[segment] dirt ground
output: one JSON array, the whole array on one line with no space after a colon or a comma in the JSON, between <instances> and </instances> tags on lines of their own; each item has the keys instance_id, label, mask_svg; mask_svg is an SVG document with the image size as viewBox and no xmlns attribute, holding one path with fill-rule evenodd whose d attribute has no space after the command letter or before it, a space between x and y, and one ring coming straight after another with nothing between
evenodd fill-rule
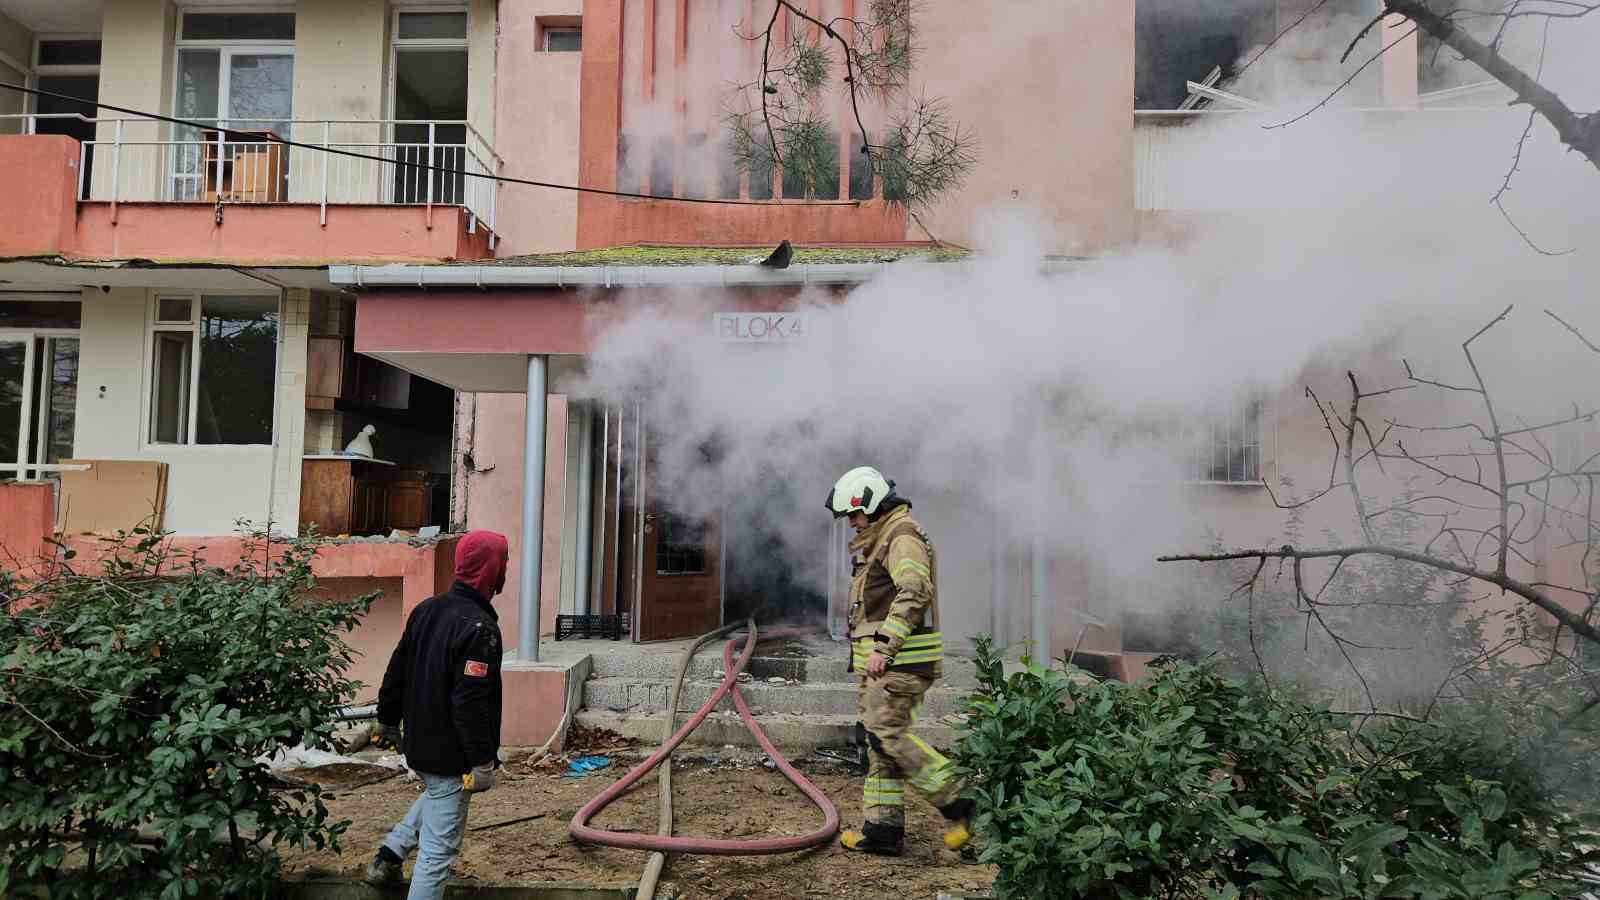
<instances>
[{"instance_id":1,"label":"dirt ground","mask_svg":"<svg viewBox=\"0 0 1600 900\"><path fill-rule=\"evenodd\" d=\"M995 876L992 867L965 863L940 843L941 820L934 808L914 799L907 806L907 853L896 860L845 852L835 842L810 852L763 857L671 857L661 882L662 894L689 900L840 897L932 900L941 892L986 890ZM566 833L567 823L578 808L625 773L635 760L616 755L610 768L581 778L564 777L561 759L541 769L512 764L495 790L473 797L464 849L455 866L458 875L500 885L548 880L616 885L636 883L649 853L579 846ZM759 757L716 751L678 760L673 771L676 834L726 838L798 834L814 829L822 816L781 774L762 768ZM353 822L342 839L343 853L285 851L285 869L304 875L358 875L390 827L403 816L417 794L417 782L400 777L339 790L329 804L333 818ZM653 774L597 817L596 825L607 829L651 833L656 830L657 790ZM838 806L843 824L860 823L860 779L838 765L813 759L798 764ZM482 827L539 813L542 818L498 827Z\"/></svg>"}]
</instances>

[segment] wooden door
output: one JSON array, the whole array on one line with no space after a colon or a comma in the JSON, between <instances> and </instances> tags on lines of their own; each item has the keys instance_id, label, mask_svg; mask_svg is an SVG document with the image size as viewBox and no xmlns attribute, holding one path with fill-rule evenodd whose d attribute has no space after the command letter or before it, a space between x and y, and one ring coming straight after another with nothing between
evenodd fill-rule
<instances>
[{"instance_id":1,"label":"wooden door","mask_svg":"<svg viewBox=\"0 0 1600 900\"><path fill-rule=\"evenodd\" d=\"M696 636L718 628L722 623L721 539L718 521L689 521L653 503L644 523L642 588L639 640L663 640Z\"/></svg>"}]
</instances>

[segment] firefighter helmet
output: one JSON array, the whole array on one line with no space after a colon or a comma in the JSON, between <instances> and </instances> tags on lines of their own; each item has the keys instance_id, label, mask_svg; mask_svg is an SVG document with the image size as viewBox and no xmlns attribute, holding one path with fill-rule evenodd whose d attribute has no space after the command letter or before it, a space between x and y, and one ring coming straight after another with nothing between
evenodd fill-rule
<instances>
[{"instance_id":1,"label":"firefighter helmet","mask_svg":"<svg viewBox=\"0 0 1600 900\"><path fill-rule=\"evenodd\" d=\"M857 511L870 516L874 515L886 499L893 496L894 482L886 479L876 468L864 466L847 471L836 483L827 498L827 507L837 519Z\"/></svg>"}]
</instances>

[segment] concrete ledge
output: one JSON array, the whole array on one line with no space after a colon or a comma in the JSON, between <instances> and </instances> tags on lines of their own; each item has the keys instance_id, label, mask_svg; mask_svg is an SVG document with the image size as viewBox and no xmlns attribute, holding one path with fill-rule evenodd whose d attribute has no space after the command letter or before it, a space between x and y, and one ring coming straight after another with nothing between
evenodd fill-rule
<instances>
[{"instance_id":1,"label":"concrete ledge","mask_svg":"<svg viewBox=\"0 0 1600 900\"><path fill-rule=\"evenodd\" d=\"M447 885L445 897L463 900L632 900L637 886L624 884L597 886L571 882L544 882L525 885L497 885L464 881ZM353 879L308 879L284 882L276 895L291 900L371 900L375 897L400 898L406 896L407 886L402 884L386 889L377 889Z\"/></svg>"},{"instance_id":2,"label":"concrete ledge","mask_svg":"<svg viewBox=\"0 0 1600 900\"><path fill-rule=\"evenodd\" d=\"M841 747L849 745L855 734L856 715L798 715L756 715L758 723L777 747L791 757L803 756L821 747ZM602 727L639 741L644 746L660 745L665 712L627 713L604 710L583 710L575 720L591 727ZM685 746L718 747L729 745L744 748L757 747L753 738L735 714L714 713L686 740ZM916 734L937 748L948 751L958 743L960 732L952 726L933 722L918 722L913 729ZM687 720L690 710L679 716L679 724Z\"/></svg>"},{"instance_id":3,"label":"concrete ledge","mask_svg":"<svg viewBox=\"0 0 1600 900\"><path fill-rule=\"evenodd\" d=\"M502 746L541 746L557 728L563 716L568 685L588 679L592 666L591 658L585 654L577 657L532 663L509 660L503 661L501 671L503 698L501 741Z\"/></svg>"}]
</instances>

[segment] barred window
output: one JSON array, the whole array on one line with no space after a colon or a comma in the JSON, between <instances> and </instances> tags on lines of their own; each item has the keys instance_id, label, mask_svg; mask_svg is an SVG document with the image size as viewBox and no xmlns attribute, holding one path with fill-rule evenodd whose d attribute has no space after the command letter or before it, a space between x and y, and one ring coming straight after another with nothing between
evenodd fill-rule
<instances>
[{"instance_id":1,"label":"barred window","mask_svg":"<svg viewBox=\"0 0 1600 900\"><path fill-rule=\"evenodd\" d=\"M703 574L707 572L706 529L703 523L693 523L672 513L663 513L656 521L656 565L657 575Z\"/></svg>"},{"instance_id":2,"label":"barred window","mask_svg":"<svg viewBox=\"0 0 1600 900\"><path fill-rule=\"evenodd\" d=\"M1189 477L1195 481L1225 483L1254 483L1262 481L1262 417L1264 402L1260 394L1247 394L1240 397L1200 421L1190 439L1191 455Z\"/></svg>"}]
</instances>

